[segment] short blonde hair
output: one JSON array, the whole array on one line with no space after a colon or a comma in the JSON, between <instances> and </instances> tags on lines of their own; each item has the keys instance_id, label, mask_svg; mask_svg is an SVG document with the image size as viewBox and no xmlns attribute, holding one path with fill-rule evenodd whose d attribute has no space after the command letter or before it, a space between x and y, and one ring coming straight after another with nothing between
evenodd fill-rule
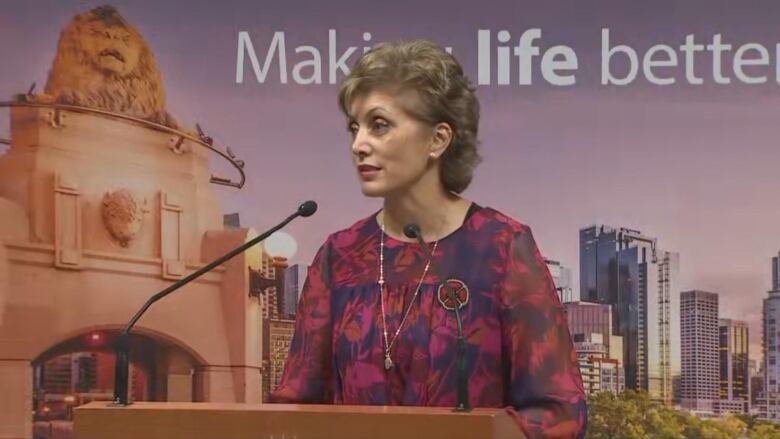
<instances>
[{"instance_id":1,"label":"short blonde hair","mask_svg":"<svg viewBox=\"0 0 780 439\"><path fill-rule=\"evenodd\" d=\"M453 131L453 139L441 158L440 178L446 190L456 193L462 193L471 183L475 169L482 159L478 151L479 142L477 138L480 110L475 91L458 61L441 47L427 40L406 41L382 43L369 51L359 59L350 73L341 84L338 97L341 110L349 117L349 108L356 97L377 89L396 87L401 91L413 90L418 94L420 107L408 109L412 116L432 125L444 122L449 124Z\"/></svg>"}]
</instances>

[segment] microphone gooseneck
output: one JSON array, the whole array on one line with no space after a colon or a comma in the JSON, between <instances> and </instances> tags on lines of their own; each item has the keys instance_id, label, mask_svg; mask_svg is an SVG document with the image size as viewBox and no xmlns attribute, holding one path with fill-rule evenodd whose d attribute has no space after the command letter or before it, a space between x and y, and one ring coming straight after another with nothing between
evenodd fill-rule
<instances>
[{"instance_id":1,"label":"microphone gooseneck","mask_svg":"<svg viewBox=\"0 0 780 439\"><path fill-rule=\"evenodd\" d=\"M270 229L213 261L207 265L174 283L151 297L143 305L130 320L119 335L115 345L116 358L115 369L114 392L112 404L116 406L126 406L130 404L128 399L129 353L129 334L135 324L153 303L168 295L239 254L245 251L252 246L264 240L275 232L280 229L299 216L308 217L314 214L318 208L315 201L306 201L300 205L296 211L280 223Z\"/></svg>"},{"instance_id":2,"label":"microphone gooseneck","mask_svg":"<svg viewBox=\"0 0 780 439\"><path fill-rule=\"evenodd\" d=\"M454 411L459 412L467 412L471 410L468 393L468 381L466 357L466 341L463 333L462 320L460 313L460 309L466 304L468 300L462 301L459 295L460 289L457 290L448 284L452 281L463 285L462 289L466 287L464 282L444 277L443 273L436 264L428 246L424 241L419 226L413 223L409 223L404 228L404 233L408 238L417 240L424 252L433 270L439 278L440 282L437 289L437 295L443 287L446 298L454 303L452 308L447 307L440 299L443 307L448 310L454 311L457 324L456 355L456 362L457 404Z\"/></svg>"}]
</instances>

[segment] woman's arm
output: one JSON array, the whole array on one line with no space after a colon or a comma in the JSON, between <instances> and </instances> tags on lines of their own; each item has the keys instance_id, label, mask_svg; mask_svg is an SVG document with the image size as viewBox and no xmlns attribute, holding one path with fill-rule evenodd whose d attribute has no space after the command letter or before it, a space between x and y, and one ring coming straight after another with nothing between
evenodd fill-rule
<instances>
[{"instance_id":1,"label":"woman's arm","mask_svg":"<svg viewBox=\"0 0 780 439\"><path fill-rule=\"evenodd\" d=\"M529 439L542 438L584 438L587 421L586 399L576 356L566 320L551 276L528 227L523 227L511 235L505 248L507 262L501 301L502 344L505 381L509 385L505 392L506 404L522 430Z\"/></svg>"},{"instance_id":2,"label":"woman's arm","mask_svg":"<svg viewBox=\"0 0 780 439\"><path fill-rule=\"evenodd\" d=\"M308 270L307 277L302 289L301 298L297 307L295 329L283 375L277 388L270 396L270 402L283 403L329 403L333 402L332 355L332 326L330 298L329 240L319 250Z\"/></svg>"}]
</instances>

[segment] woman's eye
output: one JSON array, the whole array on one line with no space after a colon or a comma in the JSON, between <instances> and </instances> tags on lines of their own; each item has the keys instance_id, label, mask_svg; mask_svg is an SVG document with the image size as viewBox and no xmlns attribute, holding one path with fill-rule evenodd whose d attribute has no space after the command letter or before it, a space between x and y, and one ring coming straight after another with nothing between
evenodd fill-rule
<instances>
[{"instance_id":1,"label":"woman's eye","mask_svg":"<svg viewBox=\"0 0 780 439\"><path fill-rule=\"evenodd\" d=\"M383 131L387 130L389 128L389 124L386 120L378 119L374 121L373 126L374 130L382 132Z\"/></svg>"},{"instance_id":2,"label":"woman's eye","mask_svg":"<svg viewBox=\"0 0 780 439\"><path fill-rule=\"evenodd\" d=\"M358 132L359 128L357 124L356 123L352 123L347 126L347 131L351 133L354 136Z\"/></svg>"}]
</instances>

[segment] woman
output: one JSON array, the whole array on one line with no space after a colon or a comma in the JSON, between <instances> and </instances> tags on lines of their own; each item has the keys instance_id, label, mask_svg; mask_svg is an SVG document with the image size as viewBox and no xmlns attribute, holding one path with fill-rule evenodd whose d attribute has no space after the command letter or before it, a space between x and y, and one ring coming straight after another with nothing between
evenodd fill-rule
<instances>
[{"instance_id":1,"label":"woman","mask_svg":"<svg viewBox=\"0 0 780 439\"><path fill-rule=\"evenodd\" d=\"M480 158L477 149L479 105L473 89L455 58L431 42L415 41L380 45L363 56L341 86L339 102L352 137L351 153L364 195L383 198L383 209L348 228L330 235L312 262L297 313L295 332L282 381L270 399L275 402L438 406L456 406L456 317L443 305L455 306L438 292L443 276L463 286L458 297L465 304L460 310L465 338L469 402L473 407L507 407L528 438L550 437L571 438L584 436L586 420L585 398L576 356L554 284L528 227L492 209L480 206L458 195L467 188ZM423 248L403 232L407 224L417 224L434 260L429 261Z\"/></svg>"}]
</instances>

